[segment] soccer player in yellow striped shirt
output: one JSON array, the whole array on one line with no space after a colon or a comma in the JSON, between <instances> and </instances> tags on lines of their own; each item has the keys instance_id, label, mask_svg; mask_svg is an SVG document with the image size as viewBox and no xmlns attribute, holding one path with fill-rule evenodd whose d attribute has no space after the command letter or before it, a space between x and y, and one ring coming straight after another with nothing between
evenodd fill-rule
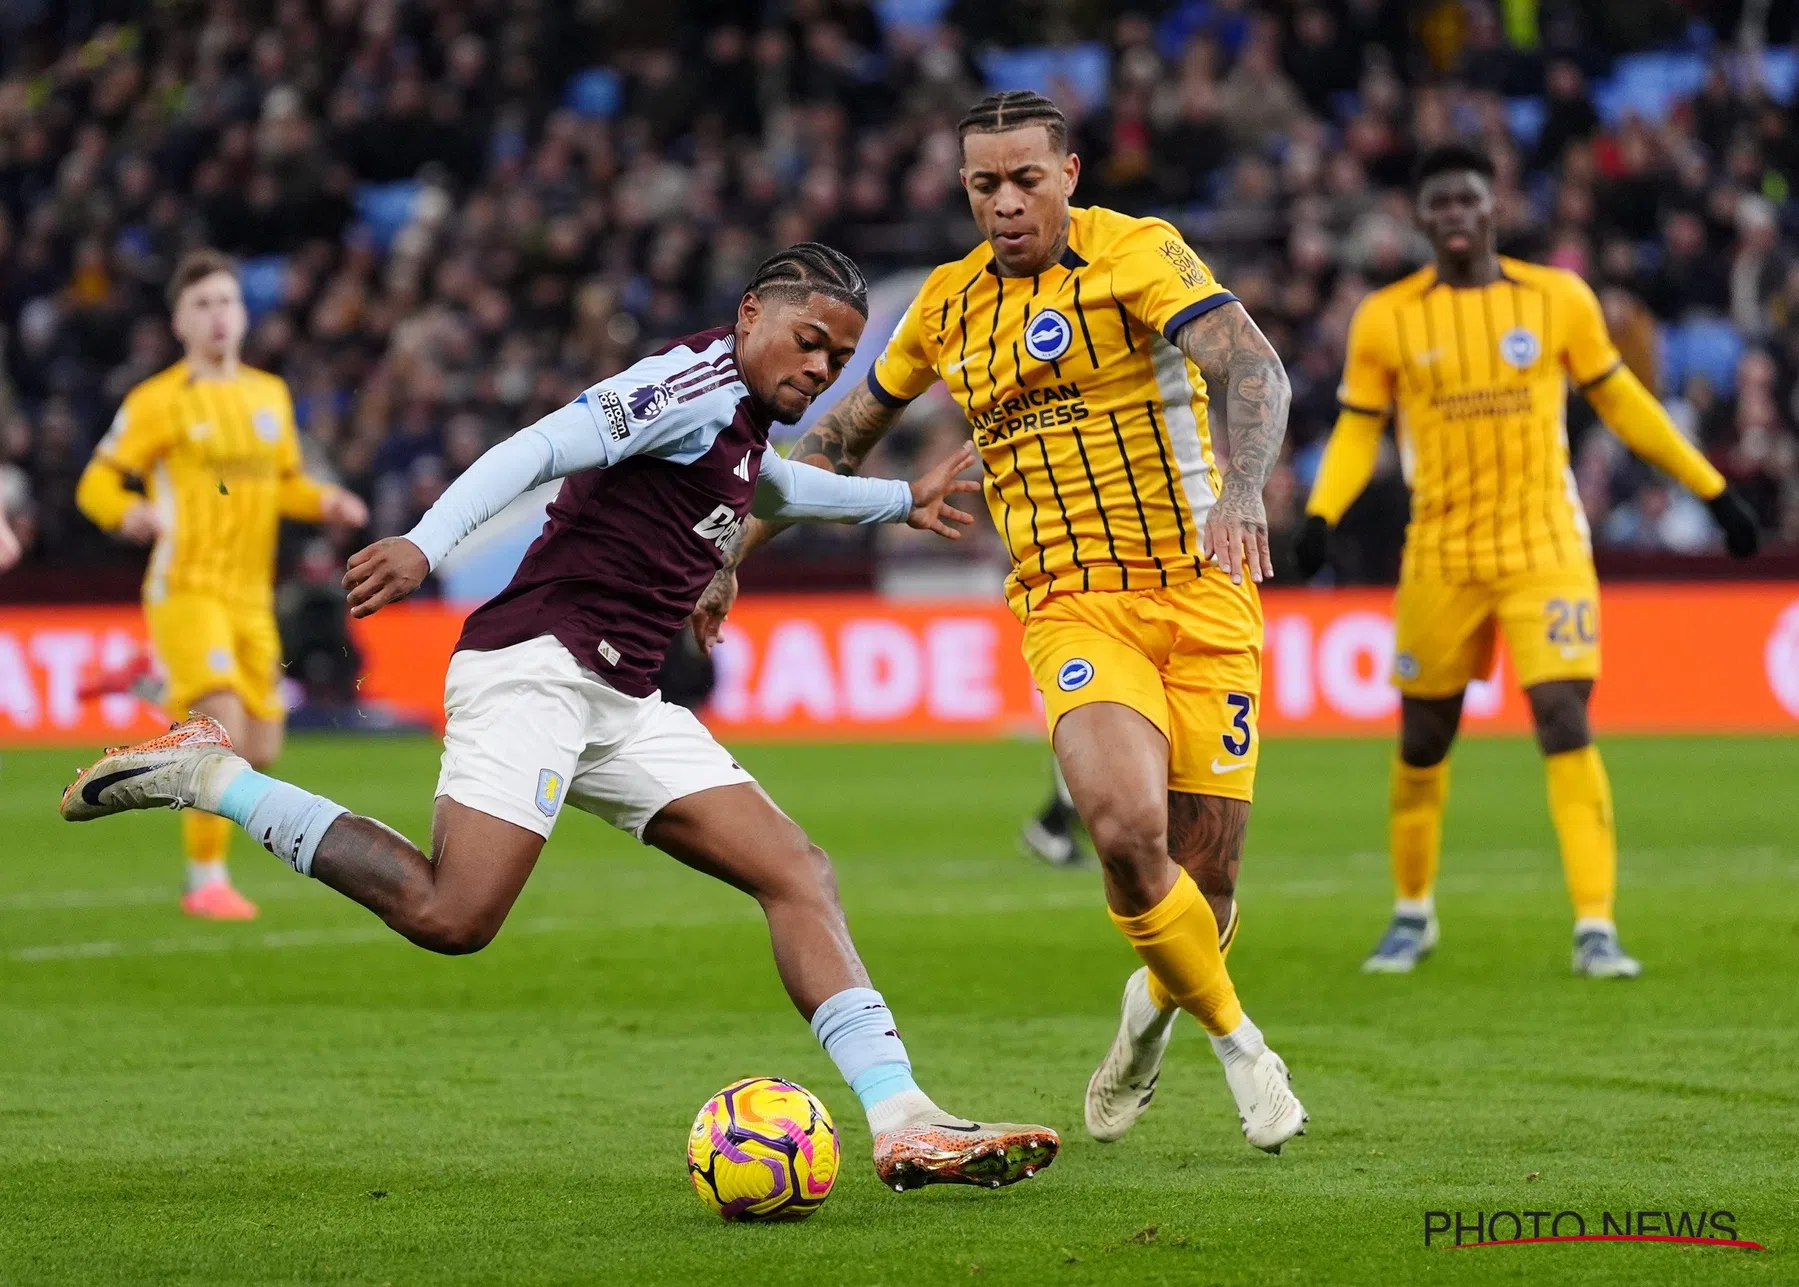
<instances>
[{"instance_id":1,"label":"soccer player in yellow striped shirt","mask_svg":"<svg viewBox=\"0 0 1799 1287\"><path fill-rule=\"evenodd\" d=\"M1272 573L1261 491L1283 438L1290 389L1280 361L1244 309L1166 222L1069 205L1080 172L1061 112L1046 97L1015 90L985 98L961 121L962 177L983 242L965 258L932 271L864 385L854 389L797 444L794 455L852 473L910 402L941 379L967 416L983 463L985 497L1013 561L1005 597L1025 625L1024 651L1045 703L1056 756L1102 863L1111 917L1146 965L1127 981L1120 1034L1087 1088L1086 1125L1099 1140L1119 1139L1149 1104L1177 1010L1192 1012L1210 1035L1250 1143L1274 1152L1306 1122L1281 1061L1243 1011L1222 957L1238 927L1234 891L1257 766L1262 614L1255 583ZM1228 468L1222 476L1211 455L1211 399L1227 404ZM727 572L695 619L704 640L734 592ZM771 534L757 525L744 549Z\"/></svg>"},{"instance_id":2,"label":"soccer player in yellow striped shirt","mask_svg":"<svg viewBox=\"0 0 1799 1287\"><path fill-rule=\"evenodd\" d=\"M1572 382L1625 444L1708 501L1733 554L1747 557L1758 545L1754 516L1620 360L1592 291L1573 273L1502 258L1495 252L1491 159L1467 145L1447 144L1426 154L1418 169L1417 215L1434 248L1434 264L1365 298L1351 322L1339 416L1311 495L1298 563L1308 577L1324 563L1327 535L1373 473L1384 422L1392 415L1413 503L1396 600L1395 680L1402 697L1400 745L1391 775L1390 842L1397 897L1392 923L1363 969L1406 973L1435 946L1439 932L1432 898L1452 747L1468 682L1491 673L1496 635L1503 629L1518 679L1529 700L1547 773L1549 802L1575 916L1573 969L1589 977L1635 977L1641 965L1621 950L1613 917L1617 853L1609 783L1590 732L1587 706L1599 668L1600 602L1588 531L1571 472L1564 422L1567 387Z\"/></svg>"},{"instance_id":3,"label":"soccer player in yellow striped shirt","mask_svg":"<svg viewBox=\"0 0 1799 1287\"><path fill-rule=\"evenodd\" d=\"M276 759L284 737L284 712L277 691L282 651L273 612L274 564L280 518L364 526L368 511L354 494L304 475L288 389L280 377L242 365L239 356L248 320L234 265L217 251L195 251L180 262L168 286L173 330L185 348L184 360L132 388L78 483L77 504L96 525L129 540L154 544L143 588L144 611L155 651L168 676L167 707L176 717L198 709L222 721L244 757L259 767ZM230 885L225 859L233 823L209 814L187 810L182 816L188 875L182 906L188 914L217 919L250 919L258 910Z\"/></svg>"}]
</instances>

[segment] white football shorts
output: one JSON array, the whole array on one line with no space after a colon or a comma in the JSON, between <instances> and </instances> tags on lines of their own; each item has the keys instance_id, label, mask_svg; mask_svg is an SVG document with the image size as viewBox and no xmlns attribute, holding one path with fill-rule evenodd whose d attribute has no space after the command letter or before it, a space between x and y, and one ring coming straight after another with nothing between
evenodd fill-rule
<instances>
[{"instance_id":1,"label":"white football shorts","mask_svg":"<svg viewBox=\"0 0 1799 1287\"><path fill-rule=\"evenodd\" d=\"M548 838L564 802L595 815L638 838L652 818L672 801L713 787L754 782L692 713L653 694L643 699L624 694L578 663L555 637L544 635L497 651L456 651L447 672L445 699L447 722L437 794Z\"/></svg>"}]
</instances>

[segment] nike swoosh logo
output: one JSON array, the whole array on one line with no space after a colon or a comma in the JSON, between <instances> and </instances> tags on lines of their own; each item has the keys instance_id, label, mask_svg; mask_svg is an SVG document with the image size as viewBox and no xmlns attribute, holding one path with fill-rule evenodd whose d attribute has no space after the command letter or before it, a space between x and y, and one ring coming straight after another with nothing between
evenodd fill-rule
<instances>
[{"instance_id":1,"label":"nike swoosh logo","mask_svg":"<svg viewBox=\"0 0 1799 1287\"><path fill-rule=\"evenodd\" d=\"M1246 760L1231 764L1223 764L1215 758L1211 763L1211 770L1216 775L1226 774L1250 767L1250 763Z\"/></svg>"},{"instance_id":2,"label":"nike swoosh logo","mask_svg":"<svg viewBox=\"0 0 1799 1287\"><path fill-rule=\"evenodd\" d=\"M931 1125L939 1129L965 1133L977 1133L985 1129L977 1123L967 1126L959 1126L943 1123L932 1123Z\"/></svg>"},{"instance_id":3,"label":"nike swoosh logo","mask_svg":"<svg viewBox=\"0 0 1799 1287\"><path fill-rule=\"evenodd\" d=\"M945 368L945 374L953 374L960 371L971 362L974 358L965 358L950 365Z\"/></svg>"},{"instance_id":4,"label":"nike swoosh logo","mask_svg":"<svg viewBox=\"0 0 1799 1287\"><path fill-rule=\"evenodd\" d=\"M102 807L103 803L99 794L112 785L153 771L155 766L142 766L123 770L92 779L83 786L82 797L87 804L93 807Z\"/></svg>"}]
</instances>

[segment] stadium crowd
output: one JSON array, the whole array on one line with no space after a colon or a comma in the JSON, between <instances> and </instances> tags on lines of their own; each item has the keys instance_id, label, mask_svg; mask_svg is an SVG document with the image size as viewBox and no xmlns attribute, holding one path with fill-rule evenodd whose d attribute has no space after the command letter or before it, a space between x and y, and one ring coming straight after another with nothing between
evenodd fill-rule
<instances>
[{"instance_id":1,"label":"stadium crowd","mask_svg":"<svg viewBox=\"0 0 1799 1287\"><path fill-rule=\"evenodd\" d=\"M1051 0L994 5L965 0L795 0L757 5L701 0L635 7L603 0L200 0L176 4L0 5L0 498L41 564L84 567L125 556L75 512L74 481L127 388L175 359L161 289L181 249L211 243L240 258L254 322L246 359L290 381L313 467L369 499L377 535L403 530L483 448L669 337L727 318L754 264L774 246L815 237L854 254L872 277L960 256L976 239L957 180L956 117L989 83L1031 81L1070 111L1085 166L1079 200L1173 218L1287 357L1295 393L1287 451L1267 496L1274 526L1292 530L1332 419L1347 320L1360 296L1423 262L1404 185L1416 150L1457 134L1479 138L1497 155L1503 249L1578 270L1597 287L1626 358L1755 506L1774 543L1799 543L1799 227L1787 194L1799 171L1799 135L1776 87L1735 54L1733 17L1688 27L1677 4L1406 4L1383 0L1176 0L1120 6ZM1579 492L1601 547L1688 553L1716 542L1706 513L1574 413ZM1405 495L1392 458L1342 528L1337 575L1354 581L1394 575ZM1616 111L1614 55L1671 39L1702 65L1696 85ZM892 474L965 432L951 405L927 402L874 465ZM988 561L1004 557L992 537L966 545Z\"/></svg>"}]
</instances>

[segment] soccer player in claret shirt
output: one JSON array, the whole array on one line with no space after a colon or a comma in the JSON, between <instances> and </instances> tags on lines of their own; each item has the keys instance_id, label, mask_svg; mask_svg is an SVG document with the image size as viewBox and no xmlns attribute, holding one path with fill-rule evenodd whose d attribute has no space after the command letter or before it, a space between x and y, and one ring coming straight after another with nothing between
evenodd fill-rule
<instances>
[{"instance_id":1,"label":"soccer player in claret shirt","mask_svg":"<svg viewBox=\"0 0 1799 1287\"><path fill-rule=\"evenodd\" d=\"M366 906L415 944L450 955L478 951L497 934L566 802L754 896L765 910L782 983L866 1108L880 1178L897 1189L950 1181L995 1187L1028 1177L1053 1160L1059 1140L1047 1127L976 1123L943 1113L917 1086L891 1011L870 982L851 941L828 860L684 707L661 701L652 677L752 511L775 518L904 523L954 539L970 517L944 503L972 456L966 449L913 483L849 478L786 460L767 447L771 422L795 423L853 353L866 319L866 283L851 260L817 243L798 244L764 262L741 301L735 325L679 339L489 451L447 490L409 535L380 541L352 558L345 580L354 614L363 617L412 592L462 538L520 494L554 477L567 479L510 585L469 617L446 678L447 725L429 856L382 824L251 769L212 720L197 716L157 740L106 755L64 792L62 815L77 821L154 806L197 807L229 817L289 864Z\"/></svg>"},{"instance_id":2,"label":"soccer player in claret shirt","mask_svg":"<svg viewBox=\"0 0 1799 1287\"><path fill-rule=\"evenodd\" d=\"M1417 173L1417 216L1433 247L1435 263L1365 298L1351 321L1339 416L1316 478L1298 551L1301 572L1310 577L1325 563L1328 532L1366 485L1374 469L1384 423L1393 416L1413 505L1396 600L1395 680L1401 694L1400 744L1392 772L1389 821L1396 904L1391 924L1363 968L1370 972L1407 973L1435 946L1439 934L1432 893L1448 786L1448 763L1468 683L1491 672L1497 633L1503 630L1545 759L1549 804L1575 914L1573 970L1589 977L1635 978L1642 967L1620 947L1613 918L1616 848L1609 783L1589 729L1588 702L1599 668L1600 614L1589 532L1569 465L1563 413L1571 382L1627 446L1705 499L1733 556L1753 555L1759 538L1753 513L1702 455L1681 437L1664 410L1619 358L1592 290L1573 273L1501 257L1495 249L1491 160L1473 147L1450 143L1422 156Z\"/></svg>"},{"instance_id":3,"label":"soccer player in claret shirt","mask_svg":"<svg viewBox=\"0 0 1799 1287\"><path fill-rule=\"evenodd\" d=\"M933 270L864 385L852 388L794 450L845 472L856 469L909 403L941 379L972 425L991 513L1012 557L1006 600L1024 623L1024 652L1047 710L1054 751L1099 858L1111 917L1145 964L1126 981L1119 1034L1087 1088L1085 1121L1096 1139L1117 1140L1149 1105L1177 1011L1192 1013L1209 1034L1250 1143L1274 1152L1306 1122L1283 1063L1243 1011L1223 958L1239 925L1234 892L1257 768L1262 614L1255 583L1272 572L1261 492L1282 440L1290 391L1281 362L1249 316L1167 222L1069 205L1080 170L1057 106L1036 93L1012 91L985 98L961 120L962 177L983 242L962 260ZM1221 476L1211 457L1210 399L1227 404L1228 471ZM699 631L712 634L732 591L726 574L702 603Z\"/></svg>"},{"instance_id":4,"label":"soccer player in claret shirt","mask_svg":"<svg viewBox=\"0 0 1799 1287\"><path fill-rule=\"evenodd\" d=\"M285 737L285 713L278 690L283 653L272 607L276 546L281 518L364 526L367 508L352 492L304 475L288 387L281 378L240 362L247 317L235 266L217 251L199 250L182 259L167 286L173 329L185 349L182 361L131 389L77 484L77 505L101 529L153 546L143 586L144 613L154 651L167 675L166 706L177 711L198 710L220 721L250 763L266 768L278 755ZM258 909L230 885L225 862L232 828L227 820L193 810L182 817L188 873L182 909L191 916L232 920L254 918Z\"/></svg>"}]
</instances>

